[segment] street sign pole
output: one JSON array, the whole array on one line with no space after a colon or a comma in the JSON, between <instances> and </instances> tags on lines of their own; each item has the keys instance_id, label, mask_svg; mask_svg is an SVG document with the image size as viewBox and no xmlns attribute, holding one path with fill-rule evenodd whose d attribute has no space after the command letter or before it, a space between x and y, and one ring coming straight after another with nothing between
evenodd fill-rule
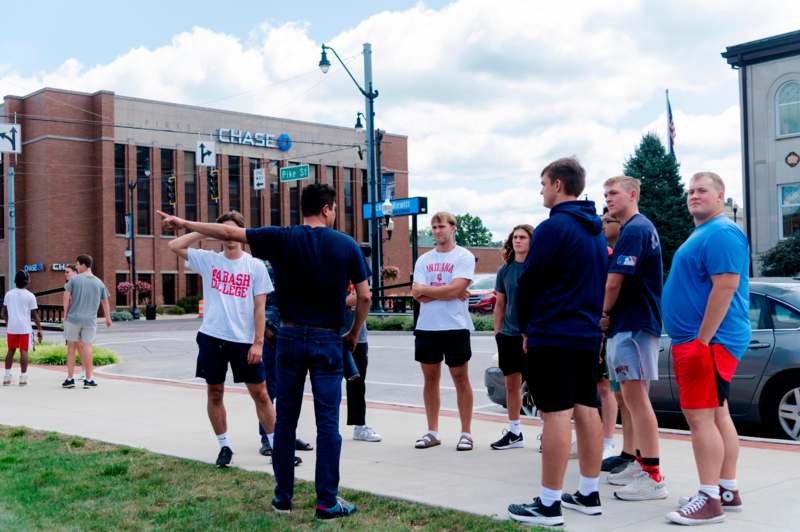
<instances>
[{"instance_id":1,"label":"street sign pole","mask_svg":"<svg viewBox=\"0 0 800 532\"><path fill-rule=\"evenodd\" d=\"M15 173L14 165L10 165L8 172L8 193L9 199L8 203L9 215L8 254L8 278L12 283L16 273L15 233L15 195L14 191ZM8 158L11 159L10 155Z\"/></svg>"}]
</instances>

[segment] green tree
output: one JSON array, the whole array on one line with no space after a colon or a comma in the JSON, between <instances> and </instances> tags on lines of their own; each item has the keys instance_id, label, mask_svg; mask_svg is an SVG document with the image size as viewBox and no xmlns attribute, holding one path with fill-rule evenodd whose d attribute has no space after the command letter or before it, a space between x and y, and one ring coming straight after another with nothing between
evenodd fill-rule
<instances>
[{"instance_id":1,"label":"green tree","mask_svg":"<svg viewBox=\"0 0 800 532\"><path fill-rule=\"evenodd\" d=\"M625 175L639 179L641 183L641 195L639 203L640 212L652 221L659 234L665 273L669 271L673 257L679 246L687 239L693 228L693 222L686 205L686 192L679 175L679 165L673 157L667 153L659 138L653 133L647 133L643 137L635 152L624 164Z\"/></svg>"},{"instance_id":2,"label":"green tree","mask_svg":"<svg viewBox=\"0 0 800 532\"><path fill-rule=\"evenodd\" d=\"M480 217L471 215L467 213L463 215L456 215L456 243L461 246L490 246L492 242L492 234L484 225Z\"/></svg>"},{"instance_id":3,"label":"green tree","mask_svg":"<svg viewBox=\"0 0 800 532\"><path fill-rule=\"evenodd\" d=\"M796 234L779 242L772 248L762 255L761 259L763 276L793 276L800 273L800 234Z\"/></svg>"}]
</instances>

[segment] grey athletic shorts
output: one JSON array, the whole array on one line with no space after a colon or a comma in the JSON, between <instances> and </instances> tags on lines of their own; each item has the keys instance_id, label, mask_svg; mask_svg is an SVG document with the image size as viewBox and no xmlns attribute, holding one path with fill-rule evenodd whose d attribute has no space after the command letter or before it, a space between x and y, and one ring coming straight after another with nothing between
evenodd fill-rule
<instances>
[{"instance_id":1,"label":"grey athletic shorts","mask_svg":"<svg viewBox=\"0 0 800 532\"><path fill-rule=\"evenodd\" d=\"M72 323L68 321L63 322L66 340L69 342L81 341L82 342L92 344L96 334L97 328L96 324L90 325L80 325Z\"/></svg>"},{"instance_id":2,"label":"grey athletic shorts","mask_svg":"<svg viewBox=\"0 0 800 532\"><path fill-rule=\"evenodd\" d=\"M606 355L609 373L609 378L619 382L640 380L647 381L653 381L658 380L659 337L642 331L634 332L619 332L607 340L607 351Z\"/></svg>"}]
</instances>

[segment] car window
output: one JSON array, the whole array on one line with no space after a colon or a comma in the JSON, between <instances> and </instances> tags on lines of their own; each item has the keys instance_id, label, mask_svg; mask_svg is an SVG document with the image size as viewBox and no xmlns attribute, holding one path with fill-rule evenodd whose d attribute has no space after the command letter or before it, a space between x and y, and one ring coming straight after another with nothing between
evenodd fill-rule
<instances>
[{"instance_id":1,"label":"car window","mask_svg":"<svg viewBox=\"0 0 800 532\"><path fill-rule=\"evenodd\" d=\"M769 308L767 300L765 296L758 294L750 293L750 299L749 318L752 330L770 329L769 316Z\"/></svg>"},{"instance_id":2,"label":"car window","mask_svg":"<svg viewBox=\"0 0 800 532\"><path fill-rule=\"evenodd\" d=\"M494 288L495 284L495 276L479 278L470 286L470 289L477 290L489 290Z\"/></svg>"},{"instance_id":3,"label":"car window","mask_svg":"<svg viewBox=\"0 0 800 532\"><path fill-rule=\"evenodd\" d=\"M775 329L796 329L800 328L800 313L776 301L774 301L772 317Z\"/></svg>"}]
</instances>

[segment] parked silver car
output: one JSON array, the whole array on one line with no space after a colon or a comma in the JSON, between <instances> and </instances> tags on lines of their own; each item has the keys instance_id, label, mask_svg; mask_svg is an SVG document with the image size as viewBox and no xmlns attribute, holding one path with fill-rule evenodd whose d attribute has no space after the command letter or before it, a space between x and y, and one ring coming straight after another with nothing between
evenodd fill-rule
<instances>
[{"instance_id":1,"label":"parked silver car","mask_svg":"<svg viewBox=\"0 0 800 532\"><path fill-rule=\"evenodd\" d=\"M735 423L750 423L760 425L765 435L800 441L800 282L790 279L773 279L764 278L750 280L750 319L752 330L752 340L736 371L731 384L729 407ZM674 377L670 339L664 334L661 338L659 365L660 379L651 385L650 398L658 416L680 415L678 387ZM490 400L506 407L504 380L498 367L490 367L485 372L485 383ZM533 393L523 384L523 413L534 416Z\"/></svg>"}]
</instances>

